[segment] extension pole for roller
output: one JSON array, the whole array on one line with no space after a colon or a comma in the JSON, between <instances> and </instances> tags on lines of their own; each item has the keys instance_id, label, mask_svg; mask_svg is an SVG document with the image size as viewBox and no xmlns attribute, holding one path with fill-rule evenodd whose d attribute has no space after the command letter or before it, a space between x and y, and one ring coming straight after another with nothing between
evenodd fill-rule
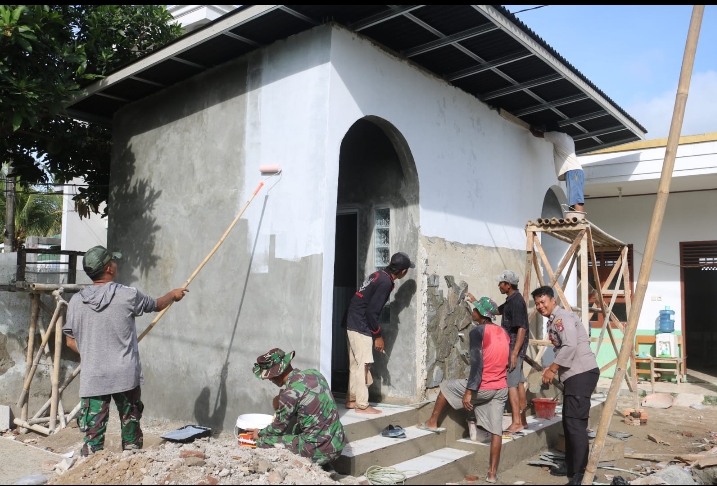
<instances>
[{"instance_id":1,"label":"extension pole for roller","mask_svg":"<svg viewBox=\"0 0 717 486\"><path fill-rule=\"evenodd\" d=\"M604 406L595 439L582 482L583 485L592 485L604 444L611 419L616 407L620 386L625 374L625 368L633 351L636 329L644 300L666 207L684 115L691 77L704 9L704 5L694 5L683 58L679 82L658 191L641 266L637 285L615 371Z\"/></svg>"},{"instance_id":2,"label":"extension pole for roller","mask_svg":"<svg viewBox=\"0 0 717 486\"><path fill-rule=\"evenodd\" d=\"M214 247L196 269L183 285L182 287L186 288L192 281L223 243L231 231L237 223L247 208L264 185L261 181L242 209L229 226L223 235ZM171 303L160 312L138 338L138 342L142 340L151 330L167 311L171 307L172 303Z\"/></svg>"}]
</instances>

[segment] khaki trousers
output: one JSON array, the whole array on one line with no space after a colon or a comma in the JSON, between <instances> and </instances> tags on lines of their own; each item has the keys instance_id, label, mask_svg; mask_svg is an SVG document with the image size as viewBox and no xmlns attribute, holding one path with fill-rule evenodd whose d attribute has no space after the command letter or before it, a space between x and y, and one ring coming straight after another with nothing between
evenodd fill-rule
<instances>
[{"instance_id":1,"label":"khaki trousers","mask_svg":"<svg viewBox=\"0 0 717 486\"><path fill-rule=\"evenodd\" d=\"M351 330L347 330L347 336L349 352L350 373L348 395L348 401L355 401L356 408L361 409L366 409L369 405L369 395L368 388L373 382L369 367L373 360L373 340L371 336L367 336Z\"/></svg>"}]
</instances>

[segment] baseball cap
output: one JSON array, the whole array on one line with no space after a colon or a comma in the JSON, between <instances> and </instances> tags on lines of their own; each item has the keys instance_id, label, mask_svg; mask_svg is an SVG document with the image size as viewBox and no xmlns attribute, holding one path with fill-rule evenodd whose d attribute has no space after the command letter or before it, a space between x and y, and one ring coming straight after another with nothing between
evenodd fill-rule
<instances>
[{"instance_id":1,"label":"baseball cap","mask_svg":"<svg viewBox=\"0 0 717 486\"><path fill-rule=\"evenodd\" d=\"M488 318L492 320L495 316L498 311L498 306L493 300L488 297L482 297L477 301L472 303L476 310L483 316Z\"/></svg>"},{"instance_id":2,"label":"baseball cap","mask_svg":"<svg viewBox=\"0 0 717 486\"><path fill-rule=\"evenodd\" d=\"M495 277L495 281L500 282L506 282L513 285L518 285L519 281L518 275L514 272L510 270L504 270L501 274Z\"/></svg>"},{"instance_id":3,"label":"baseball cap","mask_svg":"<svg viewBox=\"0 0 717 486\"><path fill-rule=\"evenodd\" d=\"M411 268L415 268L415 264L412 262L407 254L403 252L398 252L391 256L390 265L398 269L398 270L402 270Z\"/></svg>"},{"instance_id":4,"label":"baseball cap","mask_svg":"<svg viewBox=\"0 0 717 486\"><path fill-rule=\"evenodd\" d=\"M95 246L87 251L83 257L83 268L86 274L90 277L96 276L111 260L116 260L121 259L122 255L118 252L109 252L104 246Z\"/></svg>"}]
</instances>

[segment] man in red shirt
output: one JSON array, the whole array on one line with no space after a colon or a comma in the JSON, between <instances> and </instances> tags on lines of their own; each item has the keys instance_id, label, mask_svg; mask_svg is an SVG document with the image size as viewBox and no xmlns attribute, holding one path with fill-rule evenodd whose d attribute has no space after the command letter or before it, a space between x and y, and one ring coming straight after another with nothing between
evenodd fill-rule
<instances>
[{"instance_id":1,"label":"man in red shirt","mask_svg":"<svg viewBox=\"0 0 717 486\"><path fill-rule=\"evenodd\" d=\"M469 332L470 352L470 371L469 378L444 381L440 386L441 390L438 396L430 419L418 427L438 433L438 420L447 404L456 409L463 408L474 412L477 424L491 434L490 459L486 481L492 483L497 482L497 471L502 441L502 416L508 396L507 376L510 336L500 327L492 322L498 311L496 303L488 297L484 297L472 303L472 317L477 325Z\"/></svg>"}]
</instances>

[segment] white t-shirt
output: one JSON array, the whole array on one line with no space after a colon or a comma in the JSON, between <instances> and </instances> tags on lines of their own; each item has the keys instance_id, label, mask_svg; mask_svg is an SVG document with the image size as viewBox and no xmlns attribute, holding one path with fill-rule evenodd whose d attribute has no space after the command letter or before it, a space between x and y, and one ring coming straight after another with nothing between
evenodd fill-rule
<instances>
[{"instance_id":1,"label":"white t-shirt","mask_svg":"<svg viewBox=\"0 0 717 486\"><path fill-rule=\"evenodd\" d=\"M575 144L572 137L564 133L555 131L545 132L543 137L554 145L553 153L555 166L556 170L556 174L561 181L565 180L565 172L572 170L581 170L582 168L576 156L575 149Z\"/></svg>"}]
</instances>

